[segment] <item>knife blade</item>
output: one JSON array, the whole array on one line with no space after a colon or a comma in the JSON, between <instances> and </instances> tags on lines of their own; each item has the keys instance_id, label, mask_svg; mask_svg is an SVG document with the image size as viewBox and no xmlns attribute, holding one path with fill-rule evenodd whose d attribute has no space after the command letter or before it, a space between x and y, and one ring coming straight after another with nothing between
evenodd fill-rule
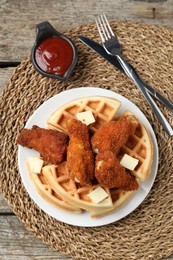
<instances>
[{"instance_id":1,"label":"knife blade","mask_svg":"<svg viewBox=\"0 0 173 260\"><path fill-rule=\"evenodd\" d=\"M106 60L119 70L125 74L124 71L121 66L119 62L115 56L112 56L108 54L102 46L91 39L87 37L80 35L78 35L79 40L89 47ZM168 108L168 109L173 110L173 103L172 103L159 93L159 92L149 85L142 79L141 79L144 86L148 91L153 96L157 99L164 105Z\"/></svg>"}]
</instances>

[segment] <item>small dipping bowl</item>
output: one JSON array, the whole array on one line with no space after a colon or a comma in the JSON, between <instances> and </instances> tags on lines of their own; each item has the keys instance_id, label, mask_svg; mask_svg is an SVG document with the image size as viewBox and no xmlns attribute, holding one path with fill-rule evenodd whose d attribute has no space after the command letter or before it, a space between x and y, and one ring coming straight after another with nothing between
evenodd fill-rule
<instances>
[{"instance_id":1,"label":"small dipping bowl","mask_svg":"<svg viewBox=\"0 0 173 260\"><path fill-rule=\"evenodd\" d=\"M32 49L31 56L32 62L35 68L38 72L44 76L58 79L59 80L64 81L68 79L77 62L78 55L76 47L72 41L67 37L60 33L55 30L49 22L46 21L36 25L36 29L37 33L36 40Z\"/></svg>"}]
</instances>

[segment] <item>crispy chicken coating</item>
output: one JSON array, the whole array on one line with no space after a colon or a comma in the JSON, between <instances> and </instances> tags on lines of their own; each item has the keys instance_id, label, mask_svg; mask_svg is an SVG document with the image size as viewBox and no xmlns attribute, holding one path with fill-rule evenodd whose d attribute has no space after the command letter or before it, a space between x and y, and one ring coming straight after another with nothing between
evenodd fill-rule
<instances>
[{"instance_id":1,"label":"crispy chicken coating","mask_svg":"<svg viewBox=\"0 0 173 260\"><path fill-rule=\"evenodd\" d=\"M138 189L138 183L135 178L135 177L130 174L131 173L126 172L124 167L122 167L118 160L113 152L109 151L104 152L100 153L96 156L96 161L95 176L99 183L104 186L108 188L117 188L130 191Z\"/></svg>"},{"instance_id":2,"label":"crispy chicken coating","mask_svg":"<svg viewBox=\"0 0 173 260\"><path fill-rule=\"evenodd\" d=\"M121 147L126 143L130 135L134 133L136 129L137 125L137 121L135 117L133 116L123 116L117 121L113 121L106 123L102 125L101 126L94 135L91 140L91 142L93 149L96 153L101 152L107 151L111 151L117 154L120 148Z\"/></svg>"},{"instance_id":3,"label":"crispy chicken coating","mask_svg":"<svg viewBox=\"0 0 173 260\"><path fill-rule=\"evenodd\" d=\"M57 164L61 163L64 159L66 154L68 143L68 136L64 133L49 129L40 128L40 127L34 125L31 129L23 129L17 139L18 144L31 149L38 151L45 161L47 161L53 164Z\"/></svg>"},{"instance_id":4,"label":"crispy chicken coating","mask_svg":"<svg viewBox=\"0 0 173 260\"><path fill-rule=\"evenodd\" d=\"M67 167L71 178L74 179L76 178L80 183L82 185L90 185L94 177L94 155L91 147L89 135L87 126L80 121L76 119L69 119L67 123L67 125L68 133L70 138L69 145L67 149Z\"/></svg>"}]
</instances>

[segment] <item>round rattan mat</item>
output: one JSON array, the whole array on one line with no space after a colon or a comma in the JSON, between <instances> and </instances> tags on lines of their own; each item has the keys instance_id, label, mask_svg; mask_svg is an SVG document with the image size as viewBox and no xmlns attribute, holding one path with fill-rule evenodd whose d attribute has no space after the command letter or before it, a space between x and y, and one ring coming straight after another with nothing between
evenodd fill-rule
<instances>
[{"instance_id":1,"label":"round rattan mat","mask_svg":"<svg viewBox=\"0 0 173 260\"><path fill-rule=\"evenodd\" d=\"M77 34L82 34L99 41L98 34L95 25L91 24L66 32L76 43L79 54L78 64L68 81L62 82L52 79L44 78L34 70L29 57L24 59L14 72L2 95L1 102L1 146L0 187L2 192L16 215L24 224L26 228L57 251L78 259L129 259L158 259L170 255L173 251L173 178L172 174L173 164L173 140L163 130L146 102L133 83L111 65L77 40ZM160 157L158 174L153 187L147 198L135 211L123 219L115 223L101 227L91 228L84 228L67 225L52 218L37 207L27 193L23 185L18 171L16 138L30 116L45 100L64 90L83 86L92 86L110 89L126 97L136 104L144 113L151 123L158 139ZM123 54L149 84L155 87L169 99L173 99L173 51L173 31L169 29L123 21L112 21L111 25L118 36L123 48ZM158 103L159 106L169 121L173 125L172 113Z\"/></svg>"}]
</instances>

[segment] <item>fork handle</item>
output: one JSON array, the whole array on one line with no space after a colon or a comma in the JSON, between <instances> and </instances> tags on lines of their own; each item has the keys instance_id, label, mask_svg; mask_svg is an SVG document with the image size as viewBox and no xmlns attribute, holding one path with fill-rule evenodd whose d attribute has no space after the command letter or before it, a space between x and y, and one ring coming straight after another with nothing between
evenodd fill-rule
<instances>
[{"instance_id":1,"label":"fork handle","mask_svg":"<svg viewBox=\"0 0 173 260\"><path fill-rule=\"evenodd\" d=\"M128 77L132 79L138 88L142 93L145 98L153 110L156 116L162 125L165 131L171 136L173 135L173 130L171 126L168 122L164 115L163 114L160 110L159 108L151 97L150 95L145 89L141 80L139 76L133 67L129 64L128 63L122 56L118 55L117 54L117 59L118 59Z\"/></svg>"}]
</instances>

